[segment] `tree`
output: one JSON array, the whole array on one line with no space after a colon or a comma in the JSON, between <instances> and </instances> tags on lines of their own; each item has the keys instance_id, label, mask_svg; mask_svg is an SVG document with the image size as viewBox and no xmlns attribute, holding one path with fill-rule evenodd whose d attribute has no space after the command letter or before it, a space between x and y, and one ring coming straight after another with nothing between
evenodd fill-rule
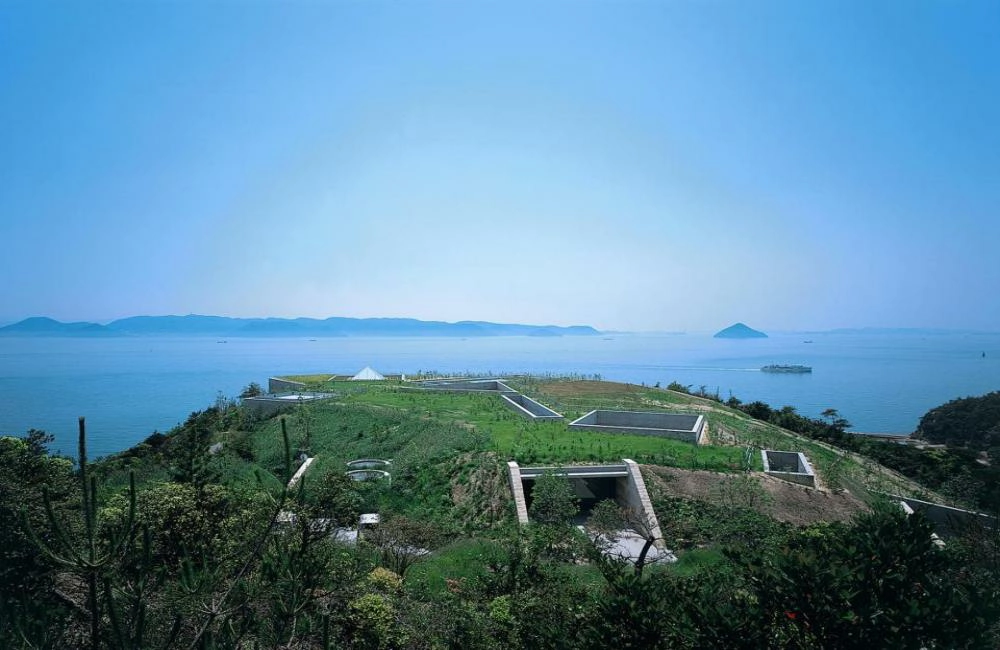
<instances>
[{"instance_id":1,"label":"tree","mask_svg":"<svg viewBox=\"0 0 1000 650\"><path fill-rule=\"evenodd\" d=\"M413 564L426 558L430 551L439 545L442 538L441 531L430 522L402 516L396 516L382 521L376 526L365 533L365 540L372 544L379 552L379 565L403 577Z\"/></svg>"},{"instance_id":2,"label":"tree","mask_svg":"<svg viewBox=\"0 0 1000 650\"><path fill-rule=\"evenodd\" d=\"M838 433L843 433L852 426L850 422L842 417L837 409L833 408L827 408L820 414L828 423L830 427Z\"/></svg>"},{"instance_id":3,"label":"tree","mask_svg":"<svg viewBox=\"0 0 1000 650\"><path fill-rule=\"evenodd\" d=\"M55 515L48 487L42 487L42 493L49 527L55 532L54 539L46 540L36 533L28 517L24 515L24 524L37 547L55 563L78 575L86 584L86 600L84 604L75 603L76 608L84 612L89 620L89 646L96 650L102 645L102 636L109 636L103 624L103 618L108 615L114 625L114 641L121 645L134 646L134 630L123 630L118 619L110 581L110 577L116 563L126 554L135 540L134 533L136 494L134 475L130 473L128 494L129 506L120 529L114 532L106 542L102 543L98 522L97 481L89 472L86 443L85 422L82 416L79 420L78 458L79 463L78 482L80 493L79 513L83 529L80 539L74 539L66 525ZM140 603L139 608L144 610L145 604Z\"/></svg>"},{"instance_id":4,"label":"tree","mask_svg":"<svg viewBox=\"0 0 1000 650\"><path fill-rule=\"evenodd\" d=\"M256 382L251 382L243 389L239 396L242 399L256 397L260 396L264 394L262 387Z\"/></svg>"},{"instance_id":5,"label":"tree","mask_svg":"<svg viewBox=\"0 0 1000 650\"><path fill-rule=\"evenodd\" d=\"M531 494L532 501L529 511L532 519L539 523L557 526L568 526L579 511L579 500L569 481L564 477L552 472L547 472L535 479Z\"/></svg>"},{"instance_id":6,"label":"tree","mask_svg":"<svg viewBox=\"0 0 1000 650\"><path fill-rule=\"evenodd\" d=\"M635 575L642 575L647 562L648 555L656 542L660 539L656 534L657 529L649 516L632 508L622 508L612 500L608 499L599 502L594 508L587 522L586 528L593 544L601 555L614 557L633 563ZM637 557L625 556L624 551L616 553L613 550L616 540L625 531L635 531L645 540Z\"/></svg>"},{"instance_id":7,"label":"tree","mask_svg":"<svg viewBox=\"0 0 1000 650\"><path fill-rule=\"evenodd\" d=\"M181 428L175 433L169 453L171 457L171 474L174 481L181 483L190 483L200 490L206 485L217 480L218 476L213 457L209 452L218 419L218 410L214 407L192 413Z\"/></svg>"}]
</instances>

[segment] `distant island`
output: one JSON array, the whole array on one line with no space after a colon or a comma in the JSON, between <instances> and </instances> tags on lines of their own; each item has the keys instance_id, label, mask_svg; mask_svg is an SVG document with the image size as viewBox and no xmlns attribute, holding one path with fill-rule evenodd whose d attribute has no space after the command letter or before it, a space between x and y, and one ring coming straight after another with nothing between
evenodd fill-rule
<instances>
[{"instance_id":1,"label":"distant island","mask_svg":"<svg viewBox=\"0 0 1000 650\"><path fill-rule=\"evenodd\" d=\"M13 336L49 336L72 337L111 337L119 336L123 334L103 325L87 322L62 322L46 317L31 317L10 325L0 328L0 335Z\"/></svg>"},{"instance_id":2,"label":"distant island","mask_svg":"<svg viewBox=\"0 0 1000 650\"><path fill-rule=\"evenodd\" d=\"M767 338L768 335L760 331L751 328L741 322L739 322L720 331L715 334L713 338L739 339L762 338Z\"/></svg>"},{"instance_id":3,"label":"distant island","mask_svg":"<svg viewBox=\"0 0 1000 650\"><path fill-rule=\"evenodd\" d=\"M237 318L198 315L172 316L139 316L119 319L105 325L85 322L64 323L47 317L34 317L0 328L0 336L40 337L49 336L94 337L133 336L293 337L341 337L354 336L415 337L420 336L441 337L537 336L542 337L575 336L592 336L600 333L592 327L580 325L570 326L507 324L478 321L462 321L453 323L403 318L355 318L333 317L325 319L303 318Z\"/></svg>"}]
</instances>

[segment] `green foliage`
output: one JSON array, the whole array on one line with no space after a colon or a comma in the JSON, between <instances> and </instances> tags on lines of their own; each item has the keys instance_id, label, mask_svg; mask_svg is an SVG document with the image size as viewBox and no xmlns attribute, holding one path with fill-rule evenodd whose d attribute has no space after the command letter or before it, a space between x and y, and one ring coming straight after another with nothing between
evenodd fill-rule
<instances>
[{"instance_id":1,"label":"green foliage","mask_svg":"<svg viewBox=\"0 0 1000 650\"><path fill-rule=\"evenodd\" d=\"M536 478L530 493L531 503L529 510L529 514L534 521L542 524L560 526L567 526L579 512L579 500L575 493L571 484L567 479L552 472L547 472Z\"/></svg>"},{"instance_id":2,"label":"green foliage","mask_svg":"<svg viewBox=\"0 0 1000 650\"><path fill-rule=\"evenodd\" d=\"M931 540L932 527L919 516L906 516L897 508L884 507L859 517L852 527L833 525L819 534L802 534L792 538L781 552L758 556L747 564L750 579L768 624L795 645L810 647L931 647L984 648L986 629L982 615L980 595L955 586L947 557Z\"/></svg>"},{"instance_id":3,"label":"green foliage","mask_svg":"<svg viewBox=\"0 0 1000 650\"><path fill-rule=\"evenodd\" d=\"M242 390L239 396L241 398L249 398L261 396L264 392L260 385L256 382L251 382Z\"/></svg>"},{"instance_id":4,"label":"green foliage","mask_svg":"<svg viewBox=\"0 0 1000 650\"><path fill-rule=\"evenodd\" d=\"M79 461L78 481L80 497L79 515L82 521L82 531L77 539L56 515L48 489L43 486L42 495L49 526L55 533L51 540L46 540L37 534L26 514L22 520L37 547L56 564L76 574L86 585L86 601L81 607L89 620L88 646L96 650L102 645L102 636L111 636L102 625L102 619L106 614L114 624L112 642L130 647L142 644L142 623L144 606L140 604L135 609L134 628L124 629L115 613L117 607L110 586L109 577L120 557L127 555L134 543L136 496L134 480L130 480L128 508L120 528L103 541L99 536L99 528L96 478L89 475L84 418L79 419L78 457Z\"/></svg>"},{"instance_id":5,"label":"green foliage","mask_svg":"<svg viewBox=\"0 0 1000 650\"><path fill-rule=\"evenodd\" d=\"M929 442L948 445L954 447L967 447L974 450L981 451L1000 445L1000 390L981 396L956 399L930 410L921 417L915 435Z\"/></svg>"},{"instance_id":6,"label":"green foliage","mask_svg":"<svg viewBox=\"0 0 1000 650\"><path fill-rule=\"evenodd\" d=\"M62 608L51 597L54 562L32 541L24 522L36 531L36 535L46 544L56 544L55 533L49 526L41 491L46 490L53 510L61 513L66 509L72 486L72 464L69 459L48 455L46 447L54 438L43 431L31 430L23 437L0 437L0 529L0 647L13 647L16 634L23 633L31 639L45 638L49 627L60 627L54 623L63 615Z\"/></svg>"},{"instance_id":7,"label":"green foliage","mask_svg":"<svg viewBox=\"0 0 1000 650\"><path fill-rule=\"evenodd\" d=\"M172 437L170 456L173 462L171 469L173 480L182 483L189 483L199 489L216 480L218 476L213 457L209 450L215 433L220 424L220 411L213 407L203 411L192 413L182 427Z\"/></svg>"},{"instance_id":8,"label":"green foliage","mask_svg":"<svg viewBox=\"0 0 1000 650\"><path fill-rule=\"evenodd\" d=\"M340 472L329 472L320 479L314 489L308 492L308 512L311 516L328 520L335 526L349 527L355 525L362 510L363 502L362 491L366 485L352 480Z\"/></svg>"},{"instance_id":9,"label":"green foliage","mask_svg":"<svg viewBox=\"0 0 1000 650\"><path fill-rule=\"evenodd\" d=\"M516 418L491 396L416 393L389 386L347 387L343 403L314 403L309 419L267 420L246 431L238 408L222 402L165 436L156 434L134 450L106 460L108 484L100 488L88 463L77 473L78 503L69 501L73 472L67 460L46 457L41 434L27 440L0 438L0 460L12 476L0 475L0 516L22 505L43 547L23 543L23 527L0 531L17 549L0 549L13 562L0 570L25 585L35 606L0 599L0 646L80 647L97 639L101 647L234 648L238 647L487 648L669 647L674 648L905 647L913 634L913 647L988 647L996 644L1000 543L985 533L937 550L921 520L881 511L848 524L793 527L767 518L767 500L757 481L739 472L744 447L786 441L799 445L824 466L841 457L818 443L790 436L769 423L753 423L722 405L712 405L712 435L730 439L734 446L704 449L645 437L649 455L679 466L732 462L718 492L705 502L651 493L667 545L682 557L677 565L637 572L627 565L587 553L571 522L578 508L569 482L552 475L538 479L530 502L534 523L521 529L511 522L504 458L513 449L572 460L611 457L645 449L622 435L573 439L562 424L532 425ZM629 407L689 404L698 397L600 382L598 399ZM344 478L344 462L362 457L391 458L392 482L355 483ZM381 512L384 522L356 546L345 546L329 535L331 526L354 522L360 510ZM306 439L318 459L292 495L285 487L291 471L290 450L303 447ZM637 524L610 502L596 507L597 530ZM797 422L794 408L768 412L787 424ZM225 441L226 449L210 458L205 452L205 442ZM839 416L831 411L821 426L837 428ZM141 474L133 489L123 477L131 470ZM543 391L547 383L525 378L524 384ZM59 582L52 580L57 561L63 562ZM955 494L970 487L954 479ZM41 486L48 485L49 516ZM237 435L250 450L237 451Z\"/></svg>"}]
</instances>

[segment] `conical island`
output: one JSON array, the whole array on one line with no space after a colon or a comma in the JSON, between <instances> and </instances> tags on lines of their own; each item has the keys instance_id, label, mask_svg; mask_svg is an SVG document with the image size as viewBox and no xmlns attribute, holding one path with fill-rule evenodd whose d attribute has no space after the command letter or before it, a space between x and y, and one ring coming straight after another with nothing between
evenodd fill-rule
<instances>
[{"instance_id":1,"label":"conical island","mask_svg":"<svg viewBox=\"0 0 1000 650\"><path fill-rule=\"evenodd\" d=\"M767 338L768 335L760 331L752 329L743 323L739 322L716 333L713 338L741 339L758 338Z\"/></svg>"}]
</instances>

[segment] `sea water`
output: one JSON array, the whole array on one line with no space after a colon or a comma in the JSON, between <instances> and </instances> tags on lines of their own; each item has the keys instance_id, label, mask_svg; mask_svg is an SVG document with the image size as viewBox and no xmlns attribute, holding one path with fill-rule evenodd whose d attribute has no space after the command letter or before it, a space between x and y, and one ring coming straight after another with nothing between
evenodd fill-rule
<instances>
[{"instance_id":1,"label":"sea water","mask_svg":"<svg viewBox=\"0 0 1000 650\"><path fill-rule=\"evenodd\" d=\"M814 417L833 407L859 431L910 433L927 410L954 398L1000 390L1000 333L779 333L766 339L724 340L705 335L603 335L588 337L392 338L207 338L133 337L111 338L0 338L0 434L21 435L31 428L43 429L57 437L52 449L74 456L77 416L86 416L90 456L107 455L136 444L155 431L168 431L191 412L211 405L219 395L233 397L251 381L266 386L267 377L280 374L353 373L368 365L383 373L431 371L490 375L514 372L593 375L610 380L665 386L672 381L746 401L761 400L776 406L793 405L800 413ZM813 367L810 374L766 374L759 369L767 364L799 364Z\"/></svg>"}]
</instances>

